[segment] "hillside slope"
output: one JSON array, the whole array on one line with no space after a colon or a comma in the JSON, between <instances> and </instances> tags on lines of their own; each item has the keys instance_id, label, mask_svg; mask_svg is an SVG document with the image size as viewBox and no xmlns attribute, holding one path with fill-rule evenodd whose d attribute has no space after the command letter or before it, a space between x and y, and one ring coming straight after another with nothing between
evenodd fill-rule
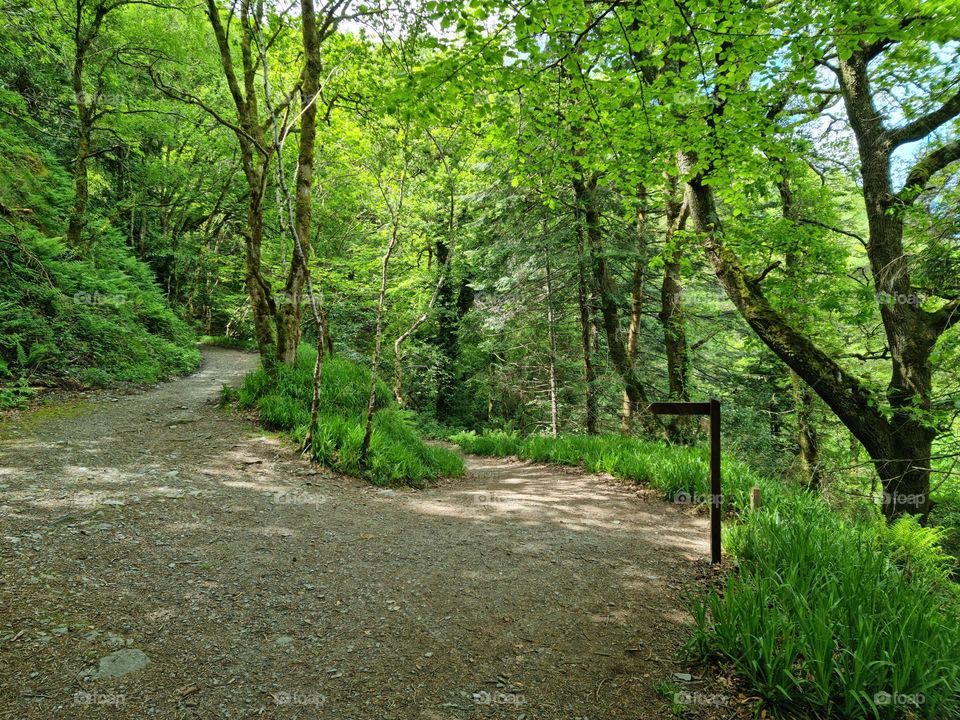
<instances>
[{"instance_id":1,"label":"hillside slope","mask_svg":"<svg viewBox=\"0 0 960 720\"><path fill-rule=\"evenodd\" d=\"M63 235L71 194L70 176L57 160L39 148L8 121L0 120L0 303L0 407L19 404L35 385L97 385L116 380L148 383L193 369L199 360L191 328L171 310L147 266L138 260L108 219L93 216L90 221L96 229L94 244L82 251L65 246Z\"/></svg>"}]
</instances>

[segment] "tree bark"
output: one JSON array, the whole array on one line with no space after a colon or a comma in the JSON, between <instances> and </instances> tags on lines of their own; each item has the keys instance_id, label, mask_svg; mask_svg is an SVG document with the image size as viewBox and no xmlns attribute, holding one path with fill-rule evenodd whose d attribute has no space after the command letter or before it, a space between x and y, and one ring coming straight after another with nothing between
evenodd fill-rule
<instances>
[{"instance_id":1,"label":"tree bark","mask_svg":"<svg viewBox=\"0 0 960 720\"><path fill-rule=\"evenodd\" d=\"M88 52L99 36L107 14L122 3L112 6L98 5L88 23L84 23L84 5L77 2L72 18L73 26L74 53L71 82L78 125L73 167L74 199L69 213L66 240L71 247L80 247L83 242L83 232L86 226L89 200L88 161L93 155L93 127L97 114L98 94L87 95L84 85L84 75Z\"/></svg>"},{"instance_id":2,"label":"tree bark","mask_svg":"<svg viewBox=\"0 0 960 720\"><path fill-rule=\"evenodd\" d=\"M712 187L703 183L702 175L692 172L697 158L691 153L683 153L681 170L690 177L688 181L691 217L704 236L704 250L728 296L750 326L770 349L818 393L823 400L860 441L870 454L884 487L884 512L890 518L906 513L925 514L929 508L929 466L931 431L920 432L904 425L898 426L887 421L868 389L803 334L799 332L771 306L762 291L759 279L748 276L735 254L724 245Z\"/></svg>"},{"instance_id":3,"label":"tree bark","mask_svg":"<svg viewBox=\"0 0 960 720\"><path fill-rule=\"evenodd\" d=\"M791 370L790 374L794 400L794 412L796 420L796 435L800 473L803 483L811 490L819 490L823 484L823 471L819 454L819 440L813 420L813 394L809 386L805 384L797 373ZM782 177L778 185L781 200L783 217L789 221L796 222L800 217L787 173L786 164L781 160L777 162L781 168ZM796 272L797 259L794 253L788 252L785 257L786 271L793 277Z\"/></svg>"},{"instance_id":4,"label":"tree bark","mask_svg":"<svg viewBox=\"0 0 960 720\"><path fill-rule=\"evenodd\" d=\"M649 404L645 389L636 373L636 368L630 364L620 326L620 317L615 288L603 248L599 209L596 196L597 180L595 176L588 179L582 177L574 179L573 184L577 203L582 209L587 241L589 245L593 286L600 308L601 322L608 346L608 350L612 364L624 382L624 390L630 403L639 413L638 419L645 431L652 432L659 424L653 416L644 410Z\"/></svg>"},{"instance_id":5,"label":"tree bark","mask_svg":"<svg viewBox=\"0 0 960 720\"><path fill-rule=\"evenodd\" d=\"M636 222L637 249L631 275L631 302L626 345L627 360L632 368L636 363L644 302L644 285L648 260L646 256L648 244L647 207L647 189L641 185L638 192L638 206ZM621 433L628 436L632 431L636 407L625 390L623 394L621 417Z\"/></svg>"},{"instance_id":6,"label":"tree bark","mask_svg":"<svg viewBox=\"0 0 960 720\"><path fill-rule=\"evenodd\" d=\"M304 64L300 86L301 106L295 195L294 242L293 254L284 289L284 301L278 308L277 321L277 354L280 362L292 364L295 360L301 334L301 308L303 291L307 278L310 249L310 236L312 217L312 192L315 150L317 106L322 68L319 37L313 0L301 0L301 17ZM323 349L323 333L318 326L318 348Z\"/></svg>"},{"instance_id":7,"label":"tree bark","mask_svg":"<svg viewBox=\"0 0 960 720\"><path fill-rule=\"evenodd\" d=\"M687 201L677 198L677 179L669 176L665 206L665 243L664 274L661 286L661 308L659 317L664 335L664 344L667 364L668 396L671 401L689 401L689 361L683 301L682 262L684 252L675 235L684 228L688 212ZM666 425L667 436L672 440L682 442L692 441L694 425L689 417L677 416L670 418Z\"/></svg>"},{"instance_id":8,"label":"tree bark","mask_svg":"<svg viewBox=\"0 0 960 720\"><path fill-rule=\"evenodd\" d=\"M591 319L587 278L587 250L584 240L584 231L581 208L578 203L575 207L577 270L577 291L585 387L585 429L588 435L597 435L598 412L597 401L596 372L594 367L592 341L593 326Z\"/></svg>"},{"instance_id":9,"label":"tree bark","mask_svg":"<svg viewBox=\"0 0 960 720\"><path fill-rule=\"evenodd\" d=\"M545 250L545 265L546 297L549 349L549 391L551 426L551 435L556 438L559 433L559 419L557 391L556 346L555 319L553 305L553 292L549 250Z\"/></svg>"},{"instance_id":10,"label":"tree bark","mask_svg":"<svg viewBox=\"0 0 960 720\"><path fill-rule=\"evenodd\" d=\"M791 381L794 393L794 400L797 428L798 458L802 479L806 486L811 490L817 491L823 487L823 469L821 465L819 446L819 438L813 422L813 394L809 387L796 372L791 371Z\"/></svg>"}]
</instances>

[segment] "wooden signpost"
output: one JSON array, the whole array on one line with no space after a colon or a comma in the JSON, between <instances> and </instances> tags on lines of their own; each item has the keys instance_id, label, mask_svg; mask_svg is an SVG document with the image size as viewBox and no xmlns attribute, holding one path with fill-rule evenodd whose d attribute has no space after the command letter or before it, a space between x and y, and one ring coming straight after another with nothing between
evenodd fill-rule
<instances>
[{"instance_id":1,"label":"wooden signpost","mask_svg":"<svg viewBox=\"0 0 960 720\"><path fill-rule=\"evenodd\" d=\"M712 399L708 402L656 402L648 405L648 410L656 415L685 415L708 416L710 420L710 515L711 563L721 563L721 451L720 428L721 424L720 401Z\"/></svg>"}]
</instances>

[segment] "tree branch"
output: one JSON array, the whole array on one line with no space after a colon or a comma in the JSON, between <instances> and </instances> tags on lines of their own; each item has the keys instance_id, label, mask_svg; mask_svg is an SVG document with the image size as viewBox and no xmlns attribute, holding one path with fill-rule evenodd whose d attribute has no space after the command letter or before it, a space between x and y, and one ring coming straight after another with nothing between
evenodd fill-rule
<instances>
[{"instance_id":1,"label":"tree branch","mask_svg":"<svg viewBox=\"0 0 960 720\"><path fill-rule=\"evenodd\" d=\"M953 162L960 160L960 140L954 140L927 154L918 161L910 171L904 186L897 195L897 199L904 203L910 204L924 188L932 176Z\"/></svg>"},{"instance_id":2,"label":"tree branch","mask_svg":"<svg viewBox=\"0 0 960 720\"><path fill-rule=\"evenodd\" d=\"M960 91L958 91L939 108L901 127L890 129L888 134L893 147L922 139L942 125L960 114Z\"/></svg>"},{"instance_id":3,"label":"tree branch","mask_svg":"<svg viewBox=\"0 0 960 720\"><path fill-rule=\"evenodd\" d=\"M930 325L937 336L941 335L952 327L960 322L960 299L954 299L936 311L927 314L927 318Z\"/></svg>"}]
</instances>

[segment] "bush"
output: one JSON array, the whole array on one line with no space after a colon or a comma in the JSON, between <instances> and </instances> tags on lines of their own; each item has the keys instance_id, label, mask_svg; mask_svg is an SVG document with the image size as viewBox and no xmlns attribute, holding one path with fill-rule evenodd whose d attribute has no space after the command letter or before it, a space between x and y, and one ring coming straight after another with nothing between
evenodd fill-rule
<instances>
[{"instance_id":1,"label":"bush","mask_svg":"<svg viewBox=\"0 0 960 720\"><path fill-rule=\"evenodd\" d=\"M391 393L384 383L377 382L374 418L368 462L361 468L360 455L370 383L370 370L341 357L335 356L325 360L320 385L320 413L312 447L312 455L316 461L344 473L366 478L378 485L398 483L420 487L433 478L463 475L463 463L458 455L444 448L427 445L416 431L413 416L397 407ZM235 397L240 407L257 407L261 421L269 428L289 433L295 440L302 441L308 433L312 398L312 377L316 354L312 347L300 346L295 364L277 366L271 374L262 368L248 375L235 393L225 393L226 400Z\"/></svg>"}]
</instances>

